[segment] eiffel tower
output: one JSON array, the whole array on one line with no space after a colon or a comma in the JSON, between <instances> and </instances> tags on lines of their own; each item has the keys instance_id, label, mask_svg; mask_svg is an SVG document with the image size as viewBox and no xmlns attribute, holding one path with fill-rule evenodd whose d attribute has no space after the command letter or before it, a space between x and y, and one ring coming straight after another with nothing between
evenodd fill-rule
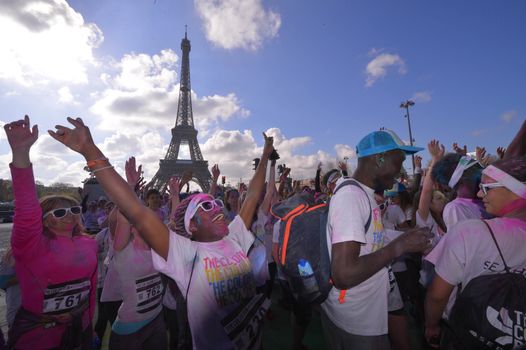
<instances>
[{"instance_id":1,"label":"eiffel tower","mask_svg":"<svg viewBox=\"0 0 526 350\"><path fill-rule=\"evenodd\" d=\"M174 128L171 129L172 134L172 138L167 152L165 158L160 160L160 167L156 174L152 180L152 186L159 189L163 188L171 176L181 176L187 171L192 171L192 180L198 183L203 192L208 192L210 187L211 175L208 169L208 162L204 160L197 139L198 132L194 127L191 96L190 73L189 53L191 49L190 40L187 39L187 34L185 30L185 36L181 43L182 55L180 86L179 98L176 123ZM187 145L190 153L190 160L178 159L181 144L182 145Z\"/></svg>"}]
</instances>

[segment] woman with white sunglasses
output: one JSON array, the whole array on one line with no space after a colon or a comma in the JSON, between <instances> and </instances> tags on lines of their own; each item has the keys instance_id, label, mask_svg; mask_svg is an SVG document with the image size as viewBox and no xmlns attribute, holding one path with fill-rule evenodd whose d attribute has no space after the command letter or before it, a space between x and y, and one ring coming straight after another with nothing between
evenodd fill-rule
<instances>
[{"instance_id":1,"label":"woman with white sunglasses","mask_svg":"<svg viewBox=\"0 0 526 350\"><path fill-rule=\"evenodd\" d=\"M436 275L428 291L426 302L426 339L438 347L437 341L440 333L439 323L444 310L447 316L451 310L445 310L450 296L454 297L453 288L460 284L463 288L472 280L478 276L495 274L505 272L507 266L511 272L526 274L526 157L522 156L498 161L487 167L483 172L478 196L482 199L487 212L496 218L489 220L467 220L459 223L450 230L444 238L444 244L442 253L435 263ZM506 326L516 323L516 315L510 310L508 315L504 314L499 316L506 320ZM503 347L510 344L499 344ZM498 250L502 251L502 258ZM498 341L504 341L504 337Z\"/></svg>"},{"instance_id":2,"label":"woman with white sunglasses","mask_svg":"<svg viewBox=\"0 0 526 350\"><path fill-rule=\"evenodd\" d=\"M57 126L56 131L49 131L50 135L68 147L84 156L92 173L96 176L106 192L153 250L154 267L174 280L187 300L189 320L194 349L257 349L261 347L261 323L271 302L262 295L256 295L253 275L247 253L254 240L253 234L249 231L257 204L264 186L267 163L273 149L273 139L265 135L265 143L261 160L249 186L248 193L239 213L228 226L225 220L222 203L216 201L209 194L199 194L185 199L177 208L174 219L176 232L169 231L155 213L142 205L124 179L114 170L109 161L95 145L89 131L80 118L67 118L74 127Z\"/></svg>"},{"instance_id":3,"label":"woman with white sunglasses","mask_svg":"<svg viewBox=\"0 0 526 350\"><path fill-rule=\"evenodd\" d=\"M84 235L80 215L82 210L75 199L64 196L51 196L43 198L39 204L29 154L30 149L38 137L38 129L36 125L30 128L29 118L25 116L24 120L15 121L4 126L12 152L11 170L16 207L11 242L13 253L16 263L15 267L22 294L22 306L19 310L9 333L9 346L18 349L70 349L75 348L90 349L92 334L91 320L94 314L97 277L97 245L94 239Z\"/></svg>"}]
</instances>

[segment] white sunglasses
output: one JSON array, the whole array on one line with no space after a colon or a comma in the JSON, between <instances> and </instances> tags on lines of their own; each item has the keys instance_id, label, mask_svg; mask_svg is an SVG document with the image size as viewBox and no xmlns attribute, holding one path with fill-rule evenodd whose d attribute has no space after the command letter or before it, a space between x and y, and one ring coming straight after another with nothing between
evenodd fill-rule
<instances>
[{"instance_id":1,"label":"white sunglasses","mask_svg":"<svg viewBox=\"0 0 526 350\"><path fill-rule=\"evenodd\" d=\"M494 183L480 183L479 186L480 190L482 191L484 195L487 195L489 190L495 188L506 187L506 186L497 182L492 182ZM525 184L526 184L526 182L522 182Z\"/></svg>"},{"instance_id":2,"label":"white sunglasses","mask_svg":"<svg viewBox=\"0 0 526 350\"><path fill-rule=\"evenodd\" d=\"M74 207L66 208L57 208L52 210L48 212L43 215L43 219L50 215L58 219L65 217L68 213L68 212L72 214L73 215L80 215L81 213L82 208L79 206L72 206Z\"/></svg>"}]
</instances>

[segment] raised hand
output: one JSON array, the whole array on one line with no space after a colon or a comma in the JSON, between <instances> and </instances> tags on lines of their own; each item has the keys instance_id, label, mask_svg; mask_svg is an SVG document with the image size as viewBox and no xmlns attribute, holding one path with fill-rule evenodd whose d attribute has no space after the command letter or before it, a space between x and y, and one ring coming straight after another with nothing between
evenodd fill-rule
<instances>
[{"instance_id":1,"label":"raised hand","mask_svg":"<svg viewBox=\"0 0 526 350\"><path fill-rule=\"evenodd\" d=\"M415 168L420 168L421 170L422 164L422 157L417 155L416 154L414 158L415 162Z\"/></svg>"},{"instance_id":2,"label":"raised hand","mask_svg":"<svg viewBox=\"0 0 526 350\"><path fill-rule=\"evenodd\" d=\"M347 171L347 163L343 161L339 161L338 163L338 167L342 172Z\"/></svg>"},{"instance_id":3,"label":"raised hand","mask_svg":"<svg viewBox=\"0 0 526 350\"><path fill-rule=\"evenodd\" d=\"M175 176L174 176L170 178L168 182L168 189L171 197L177 196L178 197L180 192L181 184L181 180L179 177Z\"/></svg>"},{"instance_id":4,"label":"raised hand","mask_svg":"<svg viewBox=\"0 0 526 350\"><path fill-rule=\"evenodd\" d=\"M463 156L467 155L467 147L465 144L462 149L458 144L459 143L453 143L453 150L457 153Z\"/></svg>"},{"instance_id":5,"label":"raised hand","mask_svg":"<svg viewBox=\"0 0 526 350\"><path fill-rule=\"evenodd\" d=\"M241 183L239 184L239 188L238 190L240 194L247 191L247 187L245 183Z\"/></svg>"},{"instance_id":6,"label":"raised hand","mask_svg":"<svg viewBox=\"0 0 526 350\"><path fill-rule=\"evenodd\" d=\"M217 181L220 175L220 170L218 164L215 164L212 168L212 177L214 182L218 182Z\"/></svg>"},{"instance_id":7,"label":"raised hand","mask_svg":"<svg viewBox=\"0 0 526 350\"><path fill-rule=\"evenodd\" d=\"M481 163L483 162L486 156L486 149L483 147L476 146L476 159Z\"/></svg>"},{"instance_id":8,"label":"raised hand","mask_svg":"<svg viewBox=\"0 0 526 350\"><path fill-rule=\"evenodd\" d=\"M25 119L12 122L4 125L4 129L6 133L9 144L13 152L18 151L28 152L31 147L36 141L38 138L38 126L34 125L31 129L29 117L26 114L24 118Z\"/></svg>"},{"instance_id":9,"label":"raised hand","mask_svg":"<svg viewBox=\"0 0 526 350\"><path fill-rule=\"evenodd\" d=\"M184 172L181 178L181 182L180 186L182 187L186 184L192 179L193 175L192 171L188 170Z\"/></svg>"},{"instance_id":10,"label":"raised hand","mask_svg":"<svg viewBox=\"0 0 526 350\"><path fill-rule=\"evenodd\" d=\"M322 166L322 162L319 162L317 168L317 170L321 170Z\"/></svg>"},{"instance_id":11,"label":"raised hand","mask_svg":"<svg viewBox=\"0 0 526 350\"><path fill-rule=\"evenodd\" d=\"M137 167L136 166L136 161L135 157L131 156L125 163L125 172L127 181L129 185L134 189L141 180L142 172L142 164Z\"/></svg>"},{"instance_id":12,"label":"raised hand","mask_svg":"<svg viewBox=\"0 0 526 350\"><path fill-rule=\"evenodd\" d=\"M263 156L266 156L268 160L268 158L274 149L273 142L273 137L269 136L267 136L264 132L262 133L265 141L263 152Z\"/></svg>"},{"instance_id":13,"label":"raised hand","mask_svg":"<svg viewBox=\"0 0 526 350\"><path fill-rule=\"evenodd\" d=\"M445 147L437 140L433 140L428 143L428 150L429 152L432 157L432 161L435 162L437 161L444 156L445 152Z\"/></svg>"},{"instance_id":14,"label":"raised hand","mask_svg":"<svg viewBox=\"0 0 526 350\"><path fill-rule=\"evenodd\" d=\"M73 125L73 129L60 125L55 125L56 131L47 130L51 137L62 143L70 149L79 153L86 157L91 148L95 146L89 129L83 122L81 118L74 119L69 117L66 120Z\"/></svg>"},{"instance_id":15,"label":"raised hand","mask_svg":"<svg viewBox=\"0 0 526 350\"><path fill-rule=\"evenodd\" d=\"M497 155L498 155L499 159L504 159L505 154L506 152L506 148L502 147L498 147L496 151Z\"/></svg>"}]
</instances>

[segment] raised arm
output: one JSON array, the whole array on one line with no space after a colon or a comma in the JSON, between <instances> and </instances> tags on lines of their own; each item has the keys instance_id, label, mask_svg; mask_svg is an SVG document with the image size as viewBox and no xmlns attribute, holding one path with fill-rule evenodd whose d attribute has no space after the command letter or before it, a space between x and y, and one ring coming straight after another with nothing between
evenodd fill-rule
<instances>
[{"instance_id":1,"label":"raised arm","mask_svg":"<svg viewBox=\"0 0 526 350\"><path fill-rule=\"evenodd\" d=\"M113 240L113 247L115 251L121 251L126 247L132 238L131 231L132 227L130 223L118 209L118 207L115 207L110 214L115 225L111 227ZM130 188L134 190L140 181L142 172L142 166L140 165L136 168L136 161L135 157L130 157L125 164L125 173L127 182Z\"/></svg>"},{"instance_id":2,"label":"raised arm","mask_svg":"<svg viewBox=\"0 0 526 350\"><path fill-rule=\"evenodd\" d=\"M315 178L315 192L320 193L322 192L321 185L321 170L322 164L320 161L317 167Z\"/></svg>"},{"instance_id":3,"label":"raised arm","mask_svg":"<svg viewBox=\"0 0 526 350\"><path fill-rule=\"evenodd\" d=\"M220 170L218 164L215 164L212 168L212 179L211 186L209 192L213 197L215 197L217 186L217 182L220 175Z\"/></svg>"},{"instance_id":4,"label":"raised arm","mask_svg":"<svg viewBox=\"0 0 526 350\"><path fill-rule=\"evenodd\" d=\"M410 187L414 190L411 192L415 193L419 190L421 182L422 176L422 157L415 155L415 173L413 177L411 186Z\"/></svg>"},{"instance_id":5,"label":"raised arm","mask_svg":"<svg viewBox=\"0 0 526 350\"><path fill-rule=\"evenodd\" d=\"M12 151L12 165L17 168L29 168L31 165L29 154L31 148L38 138L38 126L34 125L31 129L29 117L25 115L24 119L9 123L4 126L8 141Z\"/></svg>"},{"instance_id":6,"label":"raised arm","mask_svg":"<svg viewBox=\"0 0 526 350\"><path fill-rule=\"evenodd\" d=\"M440 144L438 140L432 140L428 145L428 149L431 156L432 157L431 162L427 170L421 192L419 204L418 209L418 213L420 217L423 221L427 221L430 211L430 207L433 194L433 182L431 176L431 172L435 163L439 160L444 156L445 150L444 146Z\"/></svg>"},{"instance_id":7,"label":"raised arm","mask_svg":"<svg viewBox=\"0 0 526 350\"><path fill-rule=\"evenodd\" d=\"M272 202L276 191L275 180L275 175L276 169L275 171L276 160L272 160L269 172L269 179L268 179L266 191L264 199L261 205L261 209L264 214L266 215L269 213Z\"/></svg>"},{"instance_id":8,"label":"raised arm","mask_svg":"<svg viewBox=\"0 0 526 350\"><path fill-rule=\"evenodd\" d=\"M38 138L38 128L35 124L31 129L29 117L26 115L23 120L19 120L5 125L4 129L6 133L8 142L12 151L11 175L12 174L14 198L16 202L14 220L13 232L11 238L12 245L15 256L19 253L30 252L27 248L39 238L42 231L42 215L38 200L33 173L31 165L29 153L32 146Z\"/></svg>"},{"instance_id":9,"label":"raised arm","mask_svg":"<svg viewBox=\"0 0 526 350\"><path fill-rule=\"evenodd\" d=\"M170 217L170 221L172 221L176 211L177 207L180 203L180 198L179 198L181 186L181 180L177 177L171 177L168 182L168 186L170 194L171 208Z\"/></svg>"},{"instance_id":10,"label":"raised arm","mask_svg":"<svg viewBox=\"0 0 526 350\"><path fill-rule=\"evenodd\" d=\"M139 200L128 184L113 168L100 150L94 143L88 127L84 125L83 121L79 118L68 118L67 120L75 127L71 128L59 125L56 126L56 131L48 131L51 136L71 149L81 154L86 160L91 170L95 175L102 186L104 190L130 222L135 226L143 238L163 259L167 259L169 239L167 228L154 212L144 206Z\"/></svg>"},{"instance_id":11,"label":"raised arm","mask_svg":"<svg viewBox=\"0 0 526 350\"><path fill-rule=\"evenodd\" d=\"M267 166L270 153L274 150L272 137L267 137L263 132L265 143L262 155L258 166L252 179L249 184L246 197L241 208L240 209L239 214L243 220L247 229L250 229L256 208L264 186Z\"/></svg>"}]
</instances>

